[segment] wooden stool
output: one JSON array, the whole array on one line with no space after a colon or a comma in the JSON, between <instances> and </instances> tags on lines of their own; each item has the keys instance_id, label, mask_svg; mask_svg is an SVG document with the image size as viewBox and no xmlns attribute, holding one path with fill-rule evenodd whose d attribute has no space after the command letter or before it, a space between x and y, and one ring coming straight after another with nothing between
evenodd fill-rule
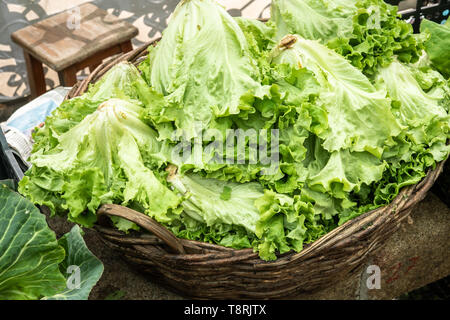
<instances>
[{"instance_id":1,"label":"wooden stool","mask_svg":"<svg viewBox=\"0 0 450 320\"><path fill-rule=\"evenodd\" d=\"M90 3L86 3L76 8L66 11L14 32L11 36L12 40L23 48L32 99L46 92L46 87L43 67L43 63L58 73L61 85L72 86L77 82L76 73L88 66L91 72L107 57L123 52L132 51L131 39L138 34L138 29L128 23L123 21Z\"/></svg>"}]
</instances>

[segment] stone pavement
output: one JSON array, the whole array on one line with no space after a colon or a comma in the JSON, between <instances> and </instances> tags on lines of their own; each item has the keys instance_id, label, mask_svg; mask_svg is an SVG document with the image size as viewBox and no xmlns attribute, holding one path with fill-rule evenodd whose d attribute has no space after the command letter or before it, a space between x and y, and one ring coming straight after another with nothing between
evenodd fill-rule
<instances>
[{"instance_id":1,"label":"stone pavement","mask_svg":"<svg viewBox=\"0 0 450 320\"><path fill-rule=\"evenodd\" d=\"M360 273L341 280L328 288L314 293L301 295L296 299L394 299L403 294L450 275L450 209L431 192L415 209L411 215L411 219L403 224L401 229L388 240L384 248L380 249L376 255L367 259L367 266L376 264L381 270L380 289L368 289L366 283L369 275L366 268ZM135 271L114 252L102 243L95 231L85 229L86 233L84 238L91 251L104 263L105 269L102 277L91 293L90 299L108 299L115 295L120 299L141 300L153 300L184 299L178 295L156 284L149 278ZM70 230L71 225L62 218L48 218L49 226L56 231L58 237Z\"/></svg>"}]
</instances>

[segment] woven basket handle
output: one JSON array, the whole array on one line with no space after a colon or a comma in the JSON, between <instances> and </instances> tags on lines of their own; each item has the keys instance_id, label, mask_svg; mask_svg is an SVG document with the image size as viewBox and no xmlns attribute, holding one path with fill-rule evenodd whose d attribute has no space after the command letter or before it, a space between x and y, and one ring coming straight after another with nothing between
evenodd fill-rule
<instances>
[{"instance_id":1,"label":"woven basket handle","mask_svg":"<svg viewBox=\"0 0 450 320\"><path fill-rule=\"evenodd\" d=\"M185 252L184 248L180 241L168 230L153 219L146 215L136 211L129 208L118 205L112 204L105 204L100 207L97 212L100 215L117 216L125 219L135 223L139 226L152 233L165 243L177 253L180 254L184 254Z\"/></svg>"}]
</instances>

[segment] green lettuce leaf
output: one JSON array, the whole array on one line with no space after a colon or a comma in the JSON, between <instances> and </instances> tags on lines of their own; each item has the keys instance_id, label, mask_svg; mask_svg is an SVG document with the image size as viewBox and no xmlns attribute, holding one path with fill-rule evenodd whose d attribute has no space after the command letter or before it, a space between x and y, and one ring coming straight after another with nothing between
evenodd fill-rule
<instances>
[{"instance_id":1,"label":"green lettuce leaf","mask_svg":"<svg viewBox=\"0 0 450 320\"><path fill-rule=\"evenodd\" d=\"M308 228L305 225L305 219L313 217L314 213L312 206L301 201L298 196L294 198L281 194L278 194L272 191L266 190L264 196L260 198L256 201L256 205L261 213L261 217L257 225L256 234L261 240L258 244L259 256L265 260L276 260L276 254L282 254L294 250L298 252L302 250L304 241L307 237ZM316 233L315 237L319 236Z\"/></svg>"},{"instance_id":2,"label":"green lettuce leaf","mask_svg":"<svg viewBox=\"0 0 450 320\"><path fill-rule=\"evenodd\" d=\"M99 106L95 112L87 116L77 125L59 137L57 146L49 150L41 149L33 153L30 159L32 166L19 185L19 191L35 203L48 206L53 213L68 214L68 220L90 227L97 219L96 210L103 203L119 203L125 205L138 204L145 212L159 221L168 221L168 215L178 206L180 199L164 185L164 180L146 166L161 167L170 155L166 154L165 146L157 141L157 133L138 118L142 110L140 106L126 100L110 99Z\"/></svg>"},{"instance_id":3,"label":"green lettuce leaf","mask_svg":"<svg viewBox=\"0 0 450 320\"><path fill-rule=\"evenodd\" d=\"M174 172L168 176L168 180L171 185L184 195L185 199L182 203L184 213L195 219L205 223L209 226L219 223L242 226L251 232L255 232L256 224L259 219L259 212L254 204L255 200L263 196L263 189L259 183L243 183L243 184L227 181L222 181L214 179L207 179L195 174L183 175Z\"/></svg>"},{"instance_id":4,"label":"green lettuce leaf","mask_svg":"<svg viewBox=\"0 0 450 320\"><path fill-rule=\"evenodd\" d=\"M245 110L249 108L245 97L260 94L261 87L260 80L261 76L256 60L252 58L248 41L238 24L219 4L212 0L191 0L180 2L174 12L167 28L163 33L162 39L149 53L147 66L150 70L143 70L153 90L166 96L168 106L162 109L158 106L149 105L150 118L157 122L172 122L188 140L198 135L197 122L202 129L208 127L212 123L218 122L217 127L222 122L216 118L240 113L241 109ZM156 116L152 108L157 108Z\"/></svg>"},{"instance_id":5,"label":"green lettuce leaf","mask_svg":"<svg viewBox=\"0 0 450 320\"><path fill-rule=\"evenodd\" d=\"M377 90L363 74L340 55L316 41L304 39L296 35L289 35L281 41L279 46L273 50L273 64L287 64L297 68L305 68L313 73L321 87L320 100L316 103L322 103L328 117L328 129L319 135L324 140L323 147L330 152L345 149L352 151L361 152L367 151L380 158L385 145L391 143L392 139L400 133L401 129L391 111L391 102L386 97L385 92Z\"/></svg>"},{"instance_id":6,"label":"green lettuce leaf","mask_svg":"<svg viewBox=\"0 0 450 320\"><path fill-rule=\"evenodd\" d=\"M255 19L251 19L243 17L235 17L235 22L236 21L246 37L249 43L250 48L256 55L256 57L263 52L272 48L277 44L274 38L275 38L276 28L273 22L262 22Z\"/></svg>"},{"instance_id":7,"label":"green lettuce leaf","mask_svg":"<svg viewBox=\"0 0 450 320\"><path fill-rule=\"evenodd\" d=\"M449 51L450 43L450 27L448 24L442 25L426 19L421 20L420 32L423 33L428 34L429 38L425 43L425 49L434 67L440 72L448 79L450 76L450 55Z\"/></svg>"},{"instance_id":8,"label":"green lettuce leaf","mask_svg":"<svg viewBox=\"0 0 450 320\"><path fill-rule=\"evenodd\" d=\"M52 113L52 115L46 118L45 125L33 134L34 143L33 148L37 150L53 148L57 145L59 136L66 132L83 120L88 115L94 112L101 103L111 98L115 98L138 99L138 93L135 88L135 83L145 82L138 70L135 66L127 62L121 62L110 69L98 82L89 85L87 92L80 96L66 100L57 108Z\"/></svg>"},{"instance_id":9,"label":"green lettuce leaf","mask_svg":"<svg viewBox=\"0 0 450 320\"><path fill-rule=\"evenodd\" d=\"M277 27L277 32L276 39L279 41L288 34L298 34L307 39L321 40L324 44L337 37L350 37L352 30L352 16L355 10L354 5L354 1L350 0L331 1L325 0L273 0L271 10L271 18L275 23Z\"/></svg>"},{"instance_id":10,"label":"green lettuce leaf","mask_svg":"<svg viewBox=\"0 0 450 320\"><path fill-rule=\"evenodd\" d=\"M388 67L380 69L377 78L378 86L384 88L388 93L389 97L396 102L393 110L394 114L401 124L408 127L407 135L411 141L417 144L423 144L431 147L433 144L438 143L445 146L450 129L449 123L450 119L446 111L450 102L446 98L444 95L429 94L424 91L408 67L398 62L393 62ZM440 156L437 161L444 160Z\"/></svg>"},{"instance_id":11,"label":"green lettuce leaf","mask_svg":"<svg viewBox=\"0 0 450 320\"><path fill-rule=\"evenodd\" d=\"M169 224L169 228L178 236L203 241L211 241L236 248L246 248L253 247L263 260L275 260L277 253L284 253L292 250L301 251L304 241L310 241L319 237L324 231L317 223L312 205L302 201L298 195L294 198L286 195L263 189L259 183L238 183L202 177L194 174L184 175L177 173L175 167L171 167L168 179L171 185L184 195L185 199L182 204L183 212L179 219Z\"/></svg>"},{"instance_id":12,"label":"green lettuce leaf","mask_svg":"<svg viewBox=\"0 0 450 320\"><path fill-rule=\"evenodd\" d=\"M201 222L197 219L193 219L187 214L182 213L169 224L165 226L173 232L176 236L180 238L199 241L221 245L227 247L238 249L251 248L255 246L257 242L256 236L252 233L247 231L247 229L241 226L231 225L222 223L209 226L205 223Z\"/></svg>"},{"instance_id":13,"label":"green lettuce leaf","mask_svg":"<svg viewBox=\"0 0 450 320\"><path fill-rule=\"evenodd\" d=\"M301 195L305 197L307 202L311 202L316 212L326 221L330 221L336 216L358 204L350 199L350 194L364 191L366 187L380 180L386 167L386 163L368 152L351 152L347 150L335 151L330 153L323 148L323 140L313 136L306 141L305 146L308 152L303 164L307 169L307 174L304 185L301 189Z\"/></svg>"}]
</instances>

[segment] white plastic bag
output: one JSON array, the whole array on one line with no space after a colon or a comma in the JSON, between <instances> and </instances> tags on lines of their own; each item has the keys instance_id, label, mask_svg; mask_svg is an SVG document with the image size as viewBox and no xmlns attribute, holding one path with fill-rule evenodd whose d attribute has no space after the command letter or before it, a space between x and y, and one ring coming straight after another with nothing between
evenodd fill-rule
<instances>
[{"instance_id":1,"label":"white plastic bag","mask_svg":"<svg viewBox=\"0 0 450 320\"><path fill-rule=\"evenodd\" d=\"M20 108L6 121L0 124L8 143L13 152L29 167L30 165L27 161L31 153L33 143L32 138L32 133L35 128L43 124L45 120L63 101L68 92L72 88L68 87L59 87L47 92Z\"/></svg>"}]
</instances>

